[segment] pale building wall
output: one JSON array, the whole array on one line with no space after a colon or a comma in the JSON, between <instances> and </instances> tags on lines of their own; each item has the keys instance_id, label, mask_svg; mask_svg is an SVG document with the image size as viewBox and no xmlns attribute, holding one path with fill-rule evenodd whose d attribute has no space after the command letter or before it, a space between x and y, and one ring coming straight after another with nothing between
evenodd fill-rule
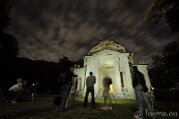
<instances>
[{"instance_id":1,"label":"pale building wall","mask_svg":"<svg viewBox=\"0 0 179 119\"><path fill-rule=\"evenodd\" d=\"M81 94L83 93L85 86L85 79L84 81L85 77L86 67L82 67L84 68L75 68L74 73L74 74L78 75L77 78L78 83L77 87L77 91Z\"/></svg>"},{"instance_id":2,"label":"pale building wall","mask_svg":"<svg viewBox=\"0 0 179 119\"><path fill-rule=\"evenodd\" d=\"M145 78L146 84L150 92L151 86L150 78L149 77L147 67L149 66L146 64L138 64L140 65L135 65L137 66L139 71L143 73Z\"/></svg>"},{"instance_id":3,"label":"pale building wall","mask_svg":"<svg viewBox=\"0 0 179 119\"><path fill-rule=\"evenodd\" d=\"M112 78L113 82L113 84L111 88L112 88L112 91L115 96L121 94L120 92L121 88L119 86L120 82L119 69L118 65L119 59L118 52L107 50L103 50L103 51L96 53L95 56L98 60L97 69L98 67L98 73L97 73L99 76L99 83L98 81L99 85L97 86L99 86L97 90L96 91L96 92L100 92L98 91L103 87L102 85L102 81L105 75L105 72ZM102 91L101 91L98 96L99 97L103 96L102 95ZM99 70L103 69L104 71L102 72ZM103 76L100 74L103 73ZM109 68L111 69L108 69Z\"/></svg>"},{"instance_id":4,"label":"pale building wall","mask_svg":"<svg viewBox=\"0 0 179 119\"><path fill-rule=\"evenodd\" d=\"M98 95L98 97L102 97L102 92L103 90L99 90L103 87L102 84L102 79L104 78L105 72L108 72L113 81L112 88L115 98L126 99L134 99L135 97L134 88L133 90L132 83L132 79L129 64L129 58L128 60L129 53L122 53L114 51L108 50L105 50L98 52L90 56L85 56L84 59L84 67L82 68L76 68L74 71L74 73L81 77L82 82L80 85L82 86L77 90L81 90L80 93L83 96L85 96L86 88L85 81L87 76L88 77L89 76L89 72L91 72L92 71L94 76L96 76L96 83L94 86L95 92L95 96ZM148 88L149 87L150 89L151 85L147 70L147 65L137 65L138 69L144 74ZM120 72L122 72L123 78L124 86L122 89L121 80L121 76Z\"/></svg>"},{"instance_id":5,"label":"pale building wall","mask_svg":"<svg viewBox=\"0 0 179 119\"><path fill-rule=\"evenodd\" d=\"M132 99L134 98L134 91L132 85L132 80L129 64L128 59L129 53L120 53L120 60L119 64L120 62L119 68L121 73L122 71L123 75L124 85L122 92L121 93L123 94L123 98Z\"/></svg>"}]
</instances>

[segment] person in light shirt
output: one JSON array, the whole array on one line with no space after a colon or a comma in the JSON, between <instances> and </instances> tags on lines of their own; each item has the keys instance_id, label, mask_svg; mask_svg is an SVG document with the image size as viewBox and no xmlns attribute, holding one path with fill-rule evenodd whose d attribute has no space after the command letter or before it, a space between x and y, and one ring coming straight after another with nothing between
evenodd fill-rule
<instances>
[{"instance_id":1,"label":"person in light shirt","mask_svg":"<svg viewBox=\"0 0 179 119\"><path fill-rule=\"evenodd\" d=\"M26 81L21 78L18 78L17 81L17 83L10 87L9 90L11 97L10 95L10 99L12 103L16 103L16 102L21 100L23 92L24 92L24 86L26 85ZM16 97L12 100L11 100L13 96L14 97Z\"/></svg>"},{"instance_id":2,"label":"person in light shirt","mask_svg":"<svg viewBox=\"0 0 179 119\"><path fill-rule=\"evenodd\" d=\"M87 87L85 96L84 101L84 107L87 107L88 103L88 96L90 92L91 94L91 108L95 108L95 103L94 92L95 94L94 90L94 86L96 82L96 78L93 74L93 72L90 72L90 74L87 78L86 81L86 85Z\"/></svg>"}]
</instances>

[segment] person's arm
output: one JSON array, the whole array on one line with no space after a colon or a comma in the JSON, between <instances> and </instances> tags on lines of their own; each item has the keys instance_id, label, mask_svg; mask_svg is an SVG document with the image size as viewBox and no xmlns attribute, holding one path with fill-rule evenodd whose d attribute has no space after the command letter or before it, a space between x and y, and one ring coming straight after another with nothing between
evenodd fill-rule
<instances>
[{"instance_id":1,"label":"person's arm","mask_svg":"<svg viewBox=\"0 0 179 119\"><path fill-rule=\"evenodd\" d=\"M16 86L16 84L12 86L7 90L11 91L15 91L14 90Z\"/></svg>"},{"instance_id":2,"label":"person's arm","mask_svg":"<svg viewBox=\"0 0 179 119\"><path fill-rule=\"evenodd\" d=\"M96 82L96 77L94 77L94 85Z\"/></svg>"},{"instance_id":3,"label":"person's arm","mask_svg":"<svg viewBox=\"0 0 179 119\"><path fill-rule=\"evenodd\" d=\"M20 85L18 84L16 84L12 86L9 88L9 91L15 91L19 89L20 89Z\"/></svg>"}]
</instances>

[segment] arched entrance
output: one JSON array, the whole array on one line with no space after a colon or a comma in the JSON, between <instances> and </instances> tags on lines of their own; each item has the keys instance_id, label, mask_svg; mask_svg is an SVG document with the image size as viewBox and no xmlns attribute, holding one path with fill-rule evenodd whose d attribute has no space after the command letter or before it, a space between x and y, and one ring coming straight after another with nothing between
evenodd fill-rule
<instances>
[{"instance_id":1,"label":"arched entrance","mask_svg":"<svg viewBox=\"0 0 179 119\"><path fill-rule=\"evenodd\" d=\"M103 93L103 79L107 74L110 78L111 77L113 83L110 88L112 93L115 94L115 92L116 86L114 82L116 81L114 81L116 78L116 74L115 67L111 65L102 65L99 69L99 88L97 93L99 98L100 97L101 97Z\"/></svg>"}]
</instances>

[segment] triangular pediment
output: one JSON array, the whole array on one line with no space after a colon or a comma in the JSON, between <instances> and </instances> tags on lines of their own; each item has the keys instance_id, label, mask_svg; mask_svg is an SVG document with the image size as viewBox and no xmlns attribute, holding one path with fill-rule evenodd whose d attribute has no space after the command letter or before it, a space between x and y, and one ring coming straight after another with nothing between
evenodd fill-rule
<instances>
[{"instance_id":1,"label":"triangular pediment","mask_svg":"<svg viewBox=\"0 0 179 119\"><path fill-rule=\"evenodd\" d=\"M116 42L110 40L106 40L101 42L100 43L90 50L89 54L94 54L104 50L110 50L118 52L125 52L125 48L124 47L120 45Z\"/></svg>"}]
</instances>

